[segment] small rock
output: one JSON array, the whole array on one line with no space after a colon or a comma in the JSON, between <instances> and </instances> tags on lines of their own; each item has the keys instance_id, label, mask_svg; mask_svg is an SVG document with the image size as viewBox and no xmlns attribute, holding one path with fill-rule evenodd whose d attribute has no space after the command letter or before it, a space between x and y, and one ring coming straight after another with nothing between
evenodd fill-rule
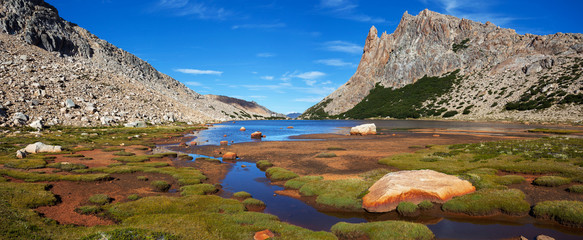
<instances>
[{"instance_id":1,"label":"small rock","mask_svg":"<svg viewBox=\"0 0 583 240\"><path fill-rule=\"evenodd\" d=\"M20 159L25 158L27 154L25 150L23 149L19 149L21 150L17 150L16 153L16 157Z\"/></svg>"},{"instance_id":2,"label":"small rock","mask_svg":"<svg viewBox=\"0 0 583 240\"><path fill-rule=\"evenodd\" d=\"M29 126L38 130L42 130L44 126L43 125L42 121L41 120L37 120L33 122L29 125Z\"/></svg>"},{"instance_id":3,"label":"small rock","mask_svg":"<svg viewBox=\"0 0 583 240\"><path fill-rule=\"evenodd\" d=\"M288 126L287 129L293 129L295 127L291 126Z\"/></svg>"},{"instance_id":4,"label":"small rock","mask_svg":"<svg viewBox=\"0 0 583 240\"><path fill-rule=\"evenodd\" d=\"M274 237L275 235L268 229L261 231L255 233L254 238L254 240L263 240Z\"/></svg>"},{"instance_id":5,"label":"small rock","mask_svg":"<svg viewBox=\"0 0 583 240\"><path fill-rule=\"evenodd\" d=\"M240 130L241 131L246 131L246 128L245 127L241 127Z\"/></svg>"},{"instance_id":6,"label":"small rock","mask_svg":"<svg viewBox=\"0 0 583 240\"><path fill-rule=\"evenodd\" d=\"M252 132L251 137L253 139L261 139L263 136L261 132L257 131L253 133Z\"/></svg>"},{"instance_id":7,"label":"small rock","mask_svg":"<svg viewBox=\"0 0 583 240\"><path fill-rule=\"evenodd\" d=\"M241 165L242 168L248 167L245 165Z\"/></svg>"},{"instance_id":8,"label":"small rock","mask_svg":"<svg viewBox=\"0 0 583 240\"><path fill-rule=\"evenodd\" d=\"M24 125L29 119L30 118L26 115L20 112L16 112L18 113L14 113L12 117L14 121L15 124L20 125Z\"/></svg>"},{"instance_id":9,"label":"small rock","mask_svg":"<svg viewBox=\"0 0 583 240\"><path fill-rule=\"evenodd\" d=\"M65 104L66 107L69 108L75 108L77 105L73 102L74 101L70 99L66 99Z\"/></svg>"}]
</instances>

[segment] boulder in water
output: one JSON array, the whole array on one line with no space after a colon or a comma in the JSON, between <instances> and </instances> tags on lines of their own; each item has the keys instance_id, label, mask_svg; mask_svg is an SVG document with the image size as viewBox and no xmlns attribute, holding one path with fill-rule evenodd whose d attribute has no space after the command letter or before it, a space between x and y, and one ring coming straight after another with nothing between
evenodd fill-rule
<instances>
[{"instance_id":1,"label":"boulder in water","mask_svg":"<svg viewBox=\"0 0 583 240\"><path fill-rule=\"evenodd\" d=\"M352 127L350 131L350 135L376 135L376 125L373 123L369 124L365 124L359 125L355 127Z\"/></svg>"},{"instance_id":2,"label":"boulder in water","mask_svg":"<svg viewBox=\"0 0 583 240\"><path fill-rule=\"evenodd\" d=\"M237 158L237 154L232 152L228 152L224 154L222 158L224 159L222 160L236 160Z\"/></svg>"},{"instance_id":3,"label":"boulder in water","mask_svg":"<svg viewBox=\"0 0 583 240\"><path fill-rule=\"evenodd\" d=\"M261 139L263 137L262 132L257 131L253 133L252 132L251 137L253 139Z\"/></svg>"}]
</instances>

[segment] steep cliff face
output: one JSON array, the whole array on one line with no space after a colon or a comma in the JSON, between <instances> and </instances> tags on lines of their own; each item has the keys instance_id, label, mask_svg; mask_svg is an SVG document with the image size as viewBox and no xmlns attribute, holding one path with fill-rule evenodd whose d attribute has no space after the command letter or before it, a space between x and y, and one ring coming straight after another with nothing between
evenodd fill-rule
<instances>
[{"instance_id":1,"label":"steep cliff face","mask_svg":"<svg viewBox=\"0 0 583 240\"><path fill-rule=\"evenodd\" d=\"M41 118L49 124L84 125L95 125L136 120L144 120L156 123L169 121L201 122L227 120L249 118L235 115L241 111L239 107L209 98L199 94L172 78L159 72L148 63L129 53L97 37L86 30L61 18L55 8L41 0L0 0L0 22L1 38L0 48L2 64L0 78L7 83L0 86L0 109L4 112L0 116L0 125L23 124ZM30 116L28 121L14 120L16 112ZM75 101L76 107L62 109L67 98ZM271 114L249 111L245 116L255 116L270 117ZM91 111L80 111L85 106L90 106Z\"/></svg>"},{"instance_id":2,"label":"steep cliff face","mask_svg":"<svg viewBox=\"0 0 583 240\"><path fill-rule=\"evenodd\" d=\"M461 96L477 94L485 90L499 90L504 87L512 89L516 94L497 99L500 103L497 108L487 107L465 117L481 118L474 114L499 113L504 111L505 103L518 100L522 94L535 84L540 77L545 74L552 78L551 68L555 70L572 67L583 54L583 34L558 34L539 36L529 34L519 35L514 30L500 28L489 22L485 24L425 10L414 16L405 13L394 33L390 34L383 33L379 39L377 30L374 26L369 30L360 64L356 72L346 83L319 103L304 113L304 117L316 117L320 114L339 117L363 101L375 87L398 88L414 83L424 76L438 76L460 69L459 77L464 79L451 88L459 94L447 93L451 101L468 101L467 106L479 104L473 99L467 99ZM581 86L580 74L564 90L569 94L578 94L577 86ZM472 90L460 88L464 86L482 85L481 80L490 83L482 88L474 86ZM441 107L451 111L450 106L441 104ZM433 96L445 100L448 96ZM428 101L423 106L436 105ZM506 113L499 118L508 118ZM523 83L515 79L528 80ZM520 82L520 86L512 85Z\"/></svg>"}]
</instances>

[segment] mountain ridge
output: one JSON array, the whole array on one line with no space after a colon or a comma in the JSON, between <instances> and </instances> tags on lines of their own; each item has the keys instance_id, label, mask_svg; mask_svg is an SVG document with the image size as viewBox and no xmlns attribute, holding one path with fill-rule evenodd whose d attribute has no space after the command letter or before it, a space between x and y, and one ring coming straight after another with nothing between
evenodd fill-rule
<instances>
[{"instance_id":1,"label":"mountain ridge","mask_svg":"<svg viewBox=\"0 0 583 240\"><path fill-rule=\"evenodd\" d=\"M2 46L3 74L1 78L11 83L0 88L3 92L0 119L0 125L21 125L40 118L49 124L80 125L106 125L128 121L143 120L155 123L173 121L196 122L224 121L238 119L250 119L241 117L232 118L233 113L239 113L241 109L231 105L205 97L165 74L158 71L148 63L106 41L101 39L82 28L61 18L56 8L42 0L0 0L0 27L3 42ZM66 99L75 100L77 108L62 108ZM24 113L28 118L25 122L15 119L15 113ZM251 112L247 115L259 115L263 118L272 116L260 113ZM91 112L81 111L85 105L90 106ZM35 79L30 83L22 81L26 79ZM30 87L31 83L38 87Z\"/></svg>"},{"instance_id":2,"label":"mountain ridge","mask_svg":"<svg viewBox=\"0 0 583 240\"><path fill-rule=\"evenodd\" d=\"M385 88L399 88L413 83L425 76L439 76L459 69L464 80L453 89L463 95L479 94L475 91L460 89L459 86L478 79L485 79L494 86L490 89L499 91L503 87L507 88L519 82L516 78L520 77L528 80L510 96L504 97L497 109L484 106L484 110L474 107L475 112L454 118L460 119L505 120L523 120L552 121L553 109L548 108L538 112L521 112L514 115L503 109L506 103L520 99L521 95L537 82L543 72L557 70L573 63L570 58L581 58L583 51L583 35L576 33L559 33L542 36L529 34L519 35L514 30L501 28L489 22L481 23L437 13L426 9L414 16L405 12L398 26L392 34L383 33L379 38L377 29L373 26L370 30L365 43L361 60L356 72L346 83L303 114L302 118L314 118L330 116L342 118L344 113L363 101L377 84ZM579 94L581 82L579 73L581 69L577 67L576 79L563 89L568 94ZM581 114L581 107L578 105L570 109L577 114L568 114L566 121L576 120ZM462 108L472 105L477 106L478 102L461 96L450 100L467 101L472 103L462 105ZM453 111L459 106L448 106L440 104L449 111ZM505 72L515 74L519 77L508 76L504 76ZM423 103L424 108L436 101ZM391 116L368 116L385 118ZM439 99L446 96L434 96ZM492 99L487 99L490 104Z\"/></svg>"}]
</instances>

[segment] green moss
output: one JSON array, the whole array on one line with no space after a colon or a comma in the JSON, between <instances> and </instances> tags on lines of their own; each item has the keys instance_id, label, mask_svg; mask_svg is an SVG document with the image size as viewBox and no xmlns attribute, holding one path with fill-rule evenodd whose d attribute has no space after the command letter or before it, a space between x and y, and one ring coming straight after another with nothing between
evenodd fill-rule
<instances>
[{"instance_id":1,"label":"green moss","mask_svg":"<svg viewBox=\"0 0 583 240\"><path fill-rule=\"evenodd\" d=\"M328 147L327 150L332 151L339 151L346 150L345 148L339 147Z\"/></svg>"},{"instance_id":2,"label":"green moss","mask_svg":"<svg viewBox=\"0 0 583 240\"><path fill-rule=\"evenodd\" d=\"M96 233L82 238L82 240L94 240L109 239L113 240L138 239L154 239L175 240L182 239L172 234L161 232L156 232L148 230L143 229L129 228L124 228L122 229L118 229L110 231Z\"/></svg>"},{"instance_id":3,"label":"green moss","mask_svg":"<svg viewBox=\"0 0 583 240\"><path fill-rule=\"evenodd\" d=\"M80 154L66 154L68 155L63 155L63 157L72 158L80 158L85 157L84 155Z\"/></svg>"},{"instance_id":4,"label":"green moss","mask_svg":"<svg viewBox=\"0 0 583 240\"><path fill-rule=\"evenodd\" d=\"M161 153L149 155L142 155L126 156L122 156L113 158L113 160L119 161L122 162L143 162L151 160L153 158L162 158L166 157L175 158L178 156L177 153L169 152L165 153Z\"/></svg>"},{"instance_id":5,"label":"green moss","mask_svg":"<svg viewBox=\"0 0 583 240\"><path fill-rule=\"evenodd\" d=\"M85 206L81 206L75 209L75 211L81 214L96 214L102 211L102 210L101 206L92 205L89 205Z\"/></svg>"},{"instance_id":6,"label":"green moss","mask_svg":"<svg viewBox=\"0 0 583 240\"><path fill-rule=\"evenodd\" d=\"M536 129L531 129L527 131L530 132L540 133L559 134L571 134L583 132L579 130L559 129L552 129L538 128Z\"/></svg>"},{"instance_id":7,"label":"green moss","mask_svg":"<svg viewBox=\"0 0 583 240\"><path fill-rule=\"evenodd\" d=\"M44 168L47 164L45 160L43 159L23 159L19 160L14 160L7 162L4 163L4 166L10 168L27 169L31 169Z\"/></svg>"},{"instance_id":8,"label":"green moss","mask_svg":"<svg viewBox=\"0 0 583 240\"><path fill-rule=\"evenodd\" d=\"M58 162L60 163L53 163L46 165L48 166L46 167L59 169L65 171L71 171L79 169L84 169L89 168L85 165L76 163L62 162Z\"/></svg>"},{"instance_id":9,"label":"green moss","mask_svg":"<svg viewBox=\"0 0 583 240\"><path fill-rule=\"evenodd\" d=\"M569 184L571 180L567 178L556 176L544 176L540 177L537 177L533 182L533 184L540 186L553 187Z\"/></svg>"},{"instance_id":10,"label":"green moss","mask_svg":"<svg viewBox=\"0 0 583 240\"><path fill-rule=\"evenodd\" d=\"M525 178L523 176L515 175L505 175L495 178L494 180L497 184L504 185L519 184L525 182Z\"/></svg>"},{"instance_id":11,"label":"green moss","mask_svg":"<svg viewBox=\"0 0 583 240\"><path fill-rule=\"evenodd\" d=\"M272 180L273 181L282 181L291 179L299 177L300 176L293 172L283 168L277 167L272 167L266 170L266 176Z\"/></svg>"},{"instance_id":12,"label":"green moss","mask_svg":"<svg viewBox=\"0 0 583 240\"><path fill-rule=\"evenodd\" d=\"M152 189L156 191L163 192L165 192L169 190L171 186L168 182L160 180L156 181L153 181L151 184Z\"/></svg>"},{"instance_id":13,"label":"green moss","mask_svg":"<svg viewBox=\"0 0 583 240\"><path fill-rule=\"evenodd\" d=\"M482 216L495 214L499 212L511 215L524 215L528 213L530 209L530 204L525 201L525 194L517 189L500 190L492 189L483 189L470 194L454 198L443 204L442 209L449 212L462 213L474 216Z\"/></svg>"},{"instance_id":14,"label":"green moss","mask_svg":"<svg viewBox=\"0 0 583 240\"><path fill-rule=\"evenodd\" d=\"M214 158L208 158L202 157L200 158L196 158L195 161L205 161L213 163L217 163L220 164L221 162L221 160Z\"/></svg>"},{"instance_id":15,"label":"green moss","mask_svg":"<svg viewBox=\"0 0 583 240\"><path fill-rule=\"evenodd\" d=\"M386 169L382 168L378 168L378 169L371 170L366 172L359 175L360 178L361 176L364 180L373 181L377 181L381 178L385 176L387 174L391 172L391 170Z\"/></svg>"},{"instance_id":16,"label":"green moss","mask_svg":"<svg viewBox=\"0 0 583 240\"><path fill-rule=\"evenodd\" d=\"M113 155L118 156L133 156L137 154L130 152L120 151L118 152L113 153Z\"/></svg>"},{"instance_id":17,"label":"green moss","mask_svg":"<svg viewBox=\"0 0 583 240\"><path fill-rule=\"evenodd\" d=\"M569 226L578 227L583 227L583 202L579 201L569 201L564 200L560 201L546 201L536 204L533 208L532 212L535 217L554 220L561 224Z\"/></svg>"},{"instance_id":18,"label":"green moss","mask_svg":"<svg viewBox=\"0 0 583 240\"><path fill-rule=\"evenodd\" d=\"M569 193L570 192L575 193L583 193L583 185L573 185L568 188Z\"/></svg>"},{"instance_id":19,"label":"green moss","mask_svg":"<svg viewBox=\"0 0 583 240\"><path fill-rule=\"evenodd\" d=\"M141 181L148 181L148 177L146 176L137 176L137 179Z\"/></svg>"},{"instance_id":20,"label":"green moss","mask_svg":"<svg viewBox=\"0 0 583 240\"><path fill-rule=\"evenodd\" d=\"M91 196L90 196L88 200L92 203L102 205L110 203L112 200L108 195L104 194L95 194Z\"/></svg>"},{"instance_id":21,"label":"green moss","mask_svg":"<svg viewBox=\"0 0 583 240\"><path fill-rule=\"evenodd\" d=\"M47 191L49 185L45 184L23 183L4 182L0 182L0 202L2 201L6 202L12 206L20 208L34 208L36 207L55 204L57 201L56 197L49 191Z\"/></svg>"},{"instance_id":22,"label":"green moss","mask_svg":"<svg viewBox=\"0 0 583 240\"><path fill-rule=\"evenodd\" d=\"M181 194L182 196L197 195L203 195L213 193L217 191L216 187L214 185L208 184L195 184L197 185L192 185L184 186L180 188Z\"/></svg>"},{"instance_id":23,"label":"green moss","mask_svg":"<svg viewBox=\"0 0 583 240\"><path fill-rule=\"evenodd\" d=\"M299 189L305 184L308 182L315 181L323 180L323 177L321 176L304 176L296 178L286 181L285 185L285 188L295 189Z\"/></svg>"},{"instance_id":24,"label":"green moss","mask_svg":"<svg viewBox=\"0 0 583 240\"><path fill-rule=\"evenodd\" d=\"M23 180L28 182L49 181L60 181L58 180L67 181L97 181L106 180L111 177L107 174L94 174L72 175L74 174L69 175L51 174L42 173L26 172L14 170L6 169L0 169L0 175L3 175Z\"/></svg>"},{"instance_id":25,"label":"green moss","mask_svg":"<svg viewBox=\"0 0 583 240\"><path fill-rule=\"evenodd\" d=\"M431 201L425 200L421 202L418 205L419 208L422 209L429 209L433 208L433 203Z\"/></svg>"},{"instance_id":26,"label":"green moss","mask_svg":"<svg viewBox=\"0 0 583 240\"><path fill-rule=\"evenodd\" d=\"M252 198L248 198L242 201L242 202L244 206L257 206L261 207L265 206L265 203L263 201L256 199Z\"/></svg>"},{"instance_id":27,"label":"green moss","mask_svg":"<svg viewBox=\"0 0 583 240\"><path fill-rule=\"evenodd\" d=\"M124 148L116 147L111 147L103 149L102 150L102 151L107 152L113 152L124 151Z\"/></svg>"},{"instance_id":28,"label":"green moss","mask_svg":"<svg viewBox=\"0 0 583 240\"><path fill-rule=\"evenodd\" d=\"M316 201L317 203L328 206L348 210L358 210L362 209L362 193L366 192L373 183L374 182L357 179L343 179L339 180L324 180L308 182L300 188L300 194L304 196L317 196Z\"/></svg>"},{"instance_id":29,"label":"green moss","mask_svg":"<svg viewBox=\"0 0 583 240\"><path fill-rule=\"evenodd\" d=\"M138 194L131 194L129 195L128 195L127 199L133 201L137 200L141 198Z\"/></svg>"},{"instance_id":30,"label":"green moss","mask_svg":"<svg viewBox=\"0 0 583 240\"><path fill-rule=\"evenodd\" d=\"M338 156L334 153L321 153L317 155L316 154L316 158L331 158L336 157Z\"/></svg>"},{"instance_id":31,"label":"green moss","mask_svg":"<svg viewBox=\"0 0 583 240\"><path fill-rule=\"evenodd\" d=\"M396 209L399 214L405 216L413 216L418 215L418 209L419 209L417 205L413 203L409 202L400 202L397 207Z\"/></svg>"},{"instance_id":32,"label":"green moss","mask_svg":"<svg viewBox=\"0 0 583 240\"><path fill-rule=\"evenodd\" d=\"M241 199L251 198L253 196L249 193L244 191L239 191L241 192L237 192L233 194L233 197Z\"/></svg>"},{"instance_id":33,"label":"green moss","mask_svg":"<svg viewBox=\"0 0 583 240\"><path fill-rule=\"evenodd\" d=\"M256 166L260 169L264 171L268 168L272 167L273 165L273 164L266 160L261 160L256 162Z\"/></svg>"},{"instance_id":34,"label":"green moss","mask_svg":"<svg viewBox=\"0 0 583 240\"><path fill-rule=\"evenodd\" d=\"M403 240L407 239L428 240L435 238L434 234L423 224L401 221L383 221L379 222L375 222L352 224L353 223L340 222L332 226L331 232L341 239L362 239L381 240L388 239Z\"/></svg>"}]
</instances>

